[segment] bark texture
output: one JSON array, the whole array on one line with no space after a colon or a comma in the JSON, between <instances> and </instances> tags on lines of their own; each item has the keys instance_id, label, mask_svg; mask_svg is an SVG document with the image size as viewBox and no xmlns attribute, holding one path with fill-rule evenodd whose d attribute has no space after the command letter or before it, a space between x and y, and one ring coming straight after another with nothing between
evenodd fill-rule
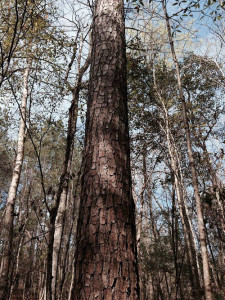
<instances>
[{"instance_id":1,"label":"bark texture","mask_svg":"<svg viewBox=\"0 0 225 300\"><path fill-rule=\"evenodd\" d=\"M80 209L77 232L77 250L75 258L75 287L72 293L72 299L139 299L139 292L136 249L136 236L134 210L135 209L131 191L131 182L127 104L125 41L125 34L123 0L96 0L95 5L95 12L92 37L93 42L88 105L86 125L86 135L83 164L83 174L81 183L82 187Z\"/></svg>"},{"instance_id":2,"label":"bark texture","mask_svg":"<svg viewBox=\"0 0 225 300\"><path fill-rule=\"evenodd\" d=\"M14 211L15 202L22 168L24 153L25 132L26 128L26 110L28 94L28 80L31 63L31 61L29 61L24 73L23 87L23 91L20 110L21 115L18 136L17 148L17 152L13 172L11 183L9 189L6 205L3 226L3 255L1 263L1 274L0 295L0 299L7 299L9 291L10 291L9 282L10 264L12 252L13 227Z\"/></svg>"}]
</instances>

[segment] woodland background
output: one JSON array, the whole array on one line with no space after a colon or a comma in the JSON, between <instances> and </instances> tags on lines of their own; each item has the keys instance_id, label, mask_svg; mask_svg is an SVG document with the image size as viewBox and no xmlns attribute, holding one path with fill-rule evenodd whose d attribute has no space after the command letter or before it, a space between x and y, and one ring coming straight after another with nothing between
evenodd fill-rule
<instances>
[{"instance_id":1,"label":"woodland background","mask_svg":"<svg viewBox=\"0 0 225 300\"><path fill-rule=\"evenodd\" d=\"M93 5L92 1L2 0L0 4L0 192L0 261L3 261L4 218L7 199L13 176L18 174L13 216L13 229L11 233L11 261L9 266L8 297L12 299L45 299L49 250L49 234L51 226L59 229L56 241L57 253L53 256L56 278L56 299L69 299L73 277L73 262L76 245L76 224L79 205L80 179L82 171L82 152L84 141L84 131L91 43L90 34L92 21ZM193 299L192 288L197 284L201 290L203 284L202 265L196 207L181 105L179 98L176 69L171 51L165 19L161 1L142 1L125 1L127 52L127 75L133 194L136 206L137 243L141 294L141 299ZM225 61L224 50L225 37L224 12L224 1L175 1L167 1L167 8L182 81L183 92L186 99L190 131L206 234L210 273L214 299L225 299L225 213L224 150L225 138L224 65ZM68 194L66 201L61 201L56 214L54 208L59 188ZM66 173L66 187L61 180ZM65 160L68 166L65 172ZM15 161L18 167L15 172Z\"/></svg>"}]
</instances>

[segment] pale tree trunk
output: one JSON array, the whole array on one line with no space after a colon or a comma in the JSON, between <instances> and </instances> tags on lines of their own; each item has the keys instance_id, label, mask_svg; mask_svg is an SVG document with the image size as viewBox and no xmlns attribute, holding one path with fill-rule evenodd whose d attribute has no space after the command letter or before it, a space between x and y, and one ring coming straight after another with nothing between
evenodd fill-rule
<instances>
[{"instance_id":1,"label":"pale tree trunk","mask_svg":"<svg viewBox=\"0 0 225 300\"><path fill-rule=\"evenodd\" d=\"M141 203L140 204L140 211L138 220L137 225L137 251L139 255L140 253L140 247L141 243L145 244L145 243L142 232L143 228L144 207L145 199L144 200L144 195L147 191L149 197L149 192L148 185L149 187L148 181L146 160L147 152L146 146L144 143L142 153L142 170L143 180L144 180L140 196ZM148 298L147 285L148 281L147 278L147 274L144 272L140 272L140 299L142 300L146 299L147 296ZM150 214L151 219L151 223L155 221L153 219L152 221L152 216L151 211ZM151 203L150 205L151 197L148 201L149 206L151 207Z\"/></svg>"},{"instance_id":2,"label":"pale tree trunk","mask_svg":"<svg viewBox=\"0 0 225 300\"><path fill-rule=\"evenodd\" d=\"M72 299L84 300L105 299L139 299L139 291L136 250L135 209L134 202L132 197L128 122L126 76L125 30L123 0L96 0L95 7L92 37L93 43L86 125L86 133L83 164L83 174L81 182L81 195L80 210L77 231L77 249L75 257L75 287L72 292Z\"/></svg>"},{"instance_id":3,"label":"pale tree trunk","mask_svg":"<svg viewBox=\"0 0 225 300\"><path fill-rule=\"evenodd\" d=\"M74 288L75 276L75 265L73 261L72 274L72 276L69 290L68 299L68 300L72 300L72 293Z\"/></svg>"},{"instance_id":4,"label":"pale tree trunk","mask_svg":"<svg viewBox=\"0 0 225 300\"><path fill-rule=\"evenodd\" d=\"M11 275L12 280L10 296L9 298L11 299L14 292L17 289L20 278L20 255L22 251L25 238L25 233L27 224L29 220L28 215L29 214L28 209L26 203L26 195L31 189L32 180L30 177L28 180L28 170L29 164L27 163L24 171L23 182L21 182L23 189L20 193L20 197L18 205L18 223L17 223L20 229L19 230L20 233L17 239L17 245L14 246L14 263ZM28 186L28 181L30 181L29 185Z\"/></svg>"},{"instance_id":5,"label":"pale tree trunk","mask_svg":"<svg viewBox=\"0 0 225 300\"><path fill-rule=\"evenodd\" d=\"M77 216L79 212L79 206L80 204L78 200L77 202L77 192L78 186L80 182L80 173L79 171L79 176L77 180L75 192L73 201L72 205L73 209L72 216L73 219L70 230L70 236L73 230L74 236L76 236L77 228ZM71 300L72 298L72 292L74 287L75 281L75 269L74 260L76 249L76 245L75 243L75 248L72 255L72 264L67 267L70 269L70 273L72 273L72 276L70 282L70 286L68 294L68 300ZM63 284L65 283L61 282L63 283L61 287L61 296L60 300L64 298L62 296L63 294ZM68 249L69 244L67 246L67 252L68 252L69 247ZM68 254L66 253L63 255L67 255ZM65 260L66 256L64 259ZM69 243L69 239L68 242ZM65 270L64 271L65 273Z\"/></svg>"},{"instance_id":6,"label":"pale tree trunk","mask_svg":"<svg viewBox=\"0 0 225 300\"><path fill-rule=\"evenodd\" d=\"M169 155L170 157L172 170L174 175L175 186L177 197L180 215L184 232L185 240L187 246L188 254L187 252L190 263L191 273L192 290L194 298L200 299L202 297L201 292L200 276L200 272L197 253L195 238L194 239L192 224L189 216L188 209L186 203L184 189L184 182L178 155L169 127L168 113L166 109L165 105L162 100L163 111L164 110L165 127L168 149Z\"/></svg>"},{"instance_id":7,"label":"pale tree trunk","mask_svg":"<svg viewBox=\"0 0 225 300\"><path fill-rule=\"evenodd\" d=\"M189 214L186 202L186 198L184 184L184 180L179 156L177 148L173 137L170 129L168 112L165 105L164 100L158 90L155 74L155 70L153 65L153 73L154 87L159 98L160 102L160 109L162 109L164 121L164 126L161 125L162 130L164 131L166 136L169 155L171 163L171 166L174 177L175 188L177 196L179 211L184 232L185 242L186 242L188 253L187 251L188 259L190 264L191 272L190 277L192 284L192 293L195 299L197 296L199 299L202 297L201 292L202 288L201 287L202 277L199 262L197 249L197 245L191 220Z\"/></svg>"},{"instance_id":8,"label":"pale tree trunk","mask_svg":"<svg viewBox=\"0 0 225 300\"><path fill-rule=\"evenodd\" d=\"M61 292L60 289L57 289L57 281L59 281L58 274L61 268L60 263L59 256L61 249L62 245L62 240L64 229L65 216L66 210L68 206L67 203L68 199L68 193L67 189L65 192L64 189L60 199L60 203L59 207L55 224L55 232L54 239L53 254L52 277L52 298L55 299L60 299ZM73 226L73 220L71 220L72 224L72 228ZM60 281L60 285L61 287L61 283ZM68 242L69 244L69 239Z\"/></svg>"},{"instance_id":9,"label":"pale tree trunk","mask_svg":"<svg viewBox=\"0 0 225 300\"><path fill-rule=\"evenodd\" d=\"M10 268L12 251L13 231L14 207L22 168L24 153L25 134L26 128L26 110L28 95L28 81L29 73L31 65L31 61L30 59L24 72L23 85L23 90L20 109L20 113L21 115L19 128L17 146L17 150L14 169L13 170L13 174L8 194L5 211L3 226L3 235L2 233L3 241L3 255L1 263L1 278L0 295L1 299L7 299L10 288Z\"/></svg>"},{"instance_id":10,"label":"pale tree trunk","mask_svg":"<svg viewBox=\"0 0 225 300\"><path fill-rule=\"evenodd\" d=\"M187 110L185 98L183 94L182 84L181 81L180 70L176 55L171 29L169 17L167 13L166 5L165 0L162 0L162 4L165 16L167 28L168 36L170 44L173 60L176 68L177 80L179 92L180 100L182 105L184 126L185 128L186 138L188 153L190 168L191 168L192 182L196 203L197 216L201 250L203 266L204 291L206 300L212 300L211 278L210 277L209 261L206 238L206 233L201 204L201 200L199 190L197 173L193 154L191 137L189 123L187 114Z\"/></svg>"},{"instance_id":11,"label":"pale tree trunk","mask_svg":"<svg viewBox=\"0 0 225 300\"><path fill-rule=\"evenodd\" d=\"M147 150L146 145L143 145L143 170L144 184L143 188L142 193L146 192L146 201L148 205L149 211L150 222L151 230L151 240L153 244L156 242L159 237L159 235L157 231L157 227L154 218L153 210L154 212L152 201L151 183L154 167L155 166L150 166L150 173L148 176L147 169L147 164L146 160L147 156ZM146 300L149 296L150 298L148 299L152 299L153 295L153 287L148 275L144 272L140 272L140 294L141 299ZM146 247L148 247L149 240L145 241L147 240L143 238L142 239L143 244L146 244ZM142 220L141 227L141 231L144 225ZM143 206L143 210L142 215L144 212L144 208ZM146 229L145 227L145 231L146 233ZM144 224L147 225L148 227L148 224Z\"/></svg>"},{"instance_id":12,"label":"pale tree trunk","mask_svg":"<svg viewBox=\"0 0 225 300\"><path fill-rule=\"evenodd\" d=\"M192 261L194 265L193 266L193 276L196 276L196 288L200 288L199 293L201 289L201 286L203 286L202 277L202 273L200 268L199 257L198 259L197 241L191 219L189 215L186 199L187 199L186 190L184 186L184 179L181 166L180 157L173 137L171 133L171 142L173 145L175 162L177 162L177 174L178 188L179 188L181 192L180 193L181 197L180 198L181 202L180 203L180 209L182 209L184 218L184 222L186 227L186 232L188 240L188 242L190 245L189 249L191 252Z\"/></svg>"},{"instance_id":13,"label":"pale tree trunk","mask_svg":"<svg viewBox=\"0 0 225 300\"><path fill-rule=\"evenodd\" d=\"M57 279L59 258L61 243L62 239L64 222L66 207L68 193L69 187L69 183L71 175L71 170L73 153L74 147L74 138L76 131L76 127L78 111L78 104L79 96L81 85L82 78L90 63L90 54L85 63L78 71L76 83L73 89L73 96L69 112L66 149L63 170L60 180L59 188L53 205L50 212L49 244L48 247L47 272L47 282L46 286L47 290L47 299L51 300L51 299L55 300L56 298ZM81 55L79 59L81 61Z\"/></svg>"},{"instance_id":14,"label":"pale tree trunk","mask_svg":"<svg viewBox=\"0 0 225 300\"><path fill-rule=\"evenodd\" d=\"M149 175L148 177L147 168L147 164L146 160L147 156L147 149L145 144L143 147L143 173L144 181L143 194L145 190L147 194L147 201L149 208L150 220L151 224L152 234L152 236L153 234L155 241L158 237L157 227L154 220L153 208L152 201L152 195L150 187L150 184L152 180L154 166L153 168L153 165Z\"/></svg>"},{"instance_id":15,"label":"pale tree trunk","mask_svg":"<svg viewBox=\"0 0 225 300\"><path fill-rule=\"evenodd\" d=\"M68 187L64 187L60 198L60 202L59 206L55 223L55 227L54 242L53 247L52 268L52 299L57 299L57 284L59 265L59 253L60 253L63 230L65 218L65 213L67 202Z\"/></svg>"},{"instance_id":16,"label":"pale tree trunk","mask_svg":"<svg viewBox=\"0 0 225 300\"><path fill-rule=\"evenodd\" d=\"M142 163L143 161L143 173L144 181L141 193L140 194L141 201L140 206L140 210L137 227L137 251L139 255L139 253L141 240L142 228L143 223L144 205L144 194L147 187L147 176L146 171L147 173L146 166L146 147L147 146L143 145L143 152L142 157L143 155Z\"/></svg>"},{"instance_id":17,"label":"pale tree trunk","mask_svg":"<svg viewBox=\"0 0 225 300\"><path fill-rule=\"evenodd\" d=\"M79 199L77 196L77 192L80 182L80 171L79 171L75 189L75 192L72 186L71 191L70 197L71 201L70 206L67 211L68 213L66 217L67 221L67 226L69 229L67 240L65 241L64 250L62 254L62 276L60 281L60 285L58 293L58 299L63 300L64 286L66 282L66 276L68 272L72 273L72 277L74 272L70 270L74 267L74 257L75 249L73 249L72 254L69 253L71 241L71 235L76 236L77 221L77 217L79 208ZM71 211L70 213L68 212Z\"/></svg>"},{"instance_id":18,"label":"pale tree trunk","mask_svg":"<svg viewBox=\"0 0 225 300\"><path fill-rule=\"evenodd\" d=\"M65 157L64 164L64 168L63 175L67 177L62 187L58 209L54 227L54 240L53 244L52 267L52 298L53 300L57 299L57 284L59 265L59 257L62 239L65 217L65 213L67 204L67 200L69 188L69 182L71 174L72 161L74 145L74 138L76 131L76 127L78 111L78 101L82 76L80 76L80 67L81 57L83 45L83 34L81 40L81 45L79 53L78 62L78 71L76 83L73 92L73 96L71 106L69 110L68 128L67 135L67 141ZM84 71L82 71L82 75L86 70L89 64L89 62L86 66Z\"/></svg>"}]
</instances>

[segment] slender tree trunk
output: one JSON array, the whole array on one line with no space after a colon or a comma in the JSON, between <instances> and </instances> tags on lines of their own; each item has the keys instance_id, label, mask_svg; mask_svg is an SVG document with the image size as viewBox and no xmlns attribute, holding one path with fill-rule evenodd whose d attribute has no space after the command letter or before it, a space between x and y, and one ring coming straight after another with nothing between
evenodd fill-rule
<instances>
[{"instance_id":1,"label":"slender tree trunk","mask_svg":"<svg viewBox=\"0 0 225 300\"><path fill-rule=\"evenodd\" d=\"M140 210L140 211L137 224L137 252L139 253L141 241L142 228L143 220L144 204L144 187L143 189L140 196L141 197Z\"/></svg>"},{"instance_id":2,"label":"slender tree trunk","mask_svg":"<svg viewBox=\"0 0 225 300\"><path fill-rule=\"evenodd\" d=\"M187 246L187 254L190 265L190 279L192 283L192 293L194 298L198 297L199 299L202 297L201 292L201 272L200 270L196 243L192 224L191 220L189 216L188 209L186 203L185 196L184 181L179 157L175 142L170 129L168 112L166 108L165 104L158 89L155 75L154 66L153 67L153 76L155 89L157 93L160 100L160 108L162 109L164 117L164 126L160 125L165 133L167 141L167 145L171 164L172 171L174 176L174 180L175 188L177 196L179 211L184 232L185 241Z\"/></svg>"},{"instance_id":3,"label":"slender tree trunk","mask_svg":"<svg viewBox=\"0 0 225 300\"><path fill-rule=\"evenodd\" d=\"M188 118L187 114L187 110L185 98L183 94L182 84L181 81L180 70L175 51L173 39L171 31L170 22L166 7L165 0L162 0L162 4L166 20L167 29L173 60L176 68L177 78L180 100L182 104L183 118L185 129L188 152L189 161L191 169L192 178L192 182L196 203L197 214L198 220L198 225L200 240L201 251L202 255L203 267L204 289L205 295L206 300L212 300L211 280L210 276L209 263L209 259L207 249L206 234L204 221L199 190L197 173L194 159L193 154L191 137Z\"/></svg>"},{"instance_id":4,"label":"slender tree trunk","mask_svg":"<svg viewBox=\"0 0 225 300\"><path fill-rule=\"evenodd\" d=\"M175 282L176 298L177 300L178 288L179 284L179 280L180 276L177 275L179 275L178 264L178 234L177 230L178 224L178 219L176 211L176 204L175 189L175 185L173 181L172 196L172 214L171 231L172 239L171 237L172 243L172 247L174 260L175 274ZM171 175L173 178L174 176L173 171Z\"/></svg>"},{"instance_id":5,"label":"slender tree trunk","mask_svg":"<svg viewBox=\"0 0 225 300\"><path fill-rule=\"evenodd\" d=\"M137 229L137 250L139 255L139 253L141 240L142 228L143 223L144 205L144 193L147 187L147 181L146 158L146 147L147 146L143 145L143 155L142 153L143 158L142 163L143 161L143 172L144 182L141 193L140 194L141 201L140 206L140 212L138 220Z\"/></svg>"},{"instance_id":6,"label":"slender tree trunk","mask_svg":"<svg viewBox=\"0 0 225 300\"><path fill-rule=\"evenodd\" d=\"M131 174L130 169L128 119L127 106L125 40L123 0L96 0L92 36L93 44L86 126L86 134L83 165L83 174L81 182L81 196L80 211L77 232L77 249L75 259L75 287L72 293L72 299L92 299L139 299L139 292L136 250L135 209L131 191Z\"/></svg>"},{"instance_id":7,"label":"slender tree trunk","mask_svg":"<svg viewBox=\"0 0 225 300\"><path fill-rule=\"evenodd\" d=\"M61 247L62 238L64 226L65 218L65 213L67 202L68 187L64 187L60 198L60 202L59 206L55 223L55 227L54 240L53 248L52 267L52 299L57 299L57 292L56 294L57 288L57 284L59 265L59 255Z\"/></svg>"},{"instance_id":8,"label":"slender tree trunk","mask_svg":"<svg viewBox=\"0 0 225 300\"><path fill-rule=\"evenodd\" d=\"M74 237L76 235L77 223L77 218L79 207L79 201L77 195L77 191L78 187L80 184L80 171L79 171L75 189L75 193L74 194L74 189L71 189L71 194L70 199L74 199L71 202L71 207L70 205L72 212L70 213L69 220L69 224L67 220L67 222L69 229L67 240L65 244L65 248L62 259L62 279L61 277L59 292L58 291L59 297L57 297L61 300L63 300L63 292L66 276L66 275L71 264L70 262L72 259L72 266L74 265L73 261L74 259L74 255L75 251L72 251L72 252L71 256L69 256L69 252L71 241L72 232ZM69 271L71 272L71 268ZM73 271L72 274L74 273Z\"/></svg>"},{"instance_id":9,"label":"slender tree trunk","mask_svg":"<svg viewBox=\"0 0 225 300\"><path fill-rule=\"evenodd\" d=\"M31 63L31 59L28 63L24 73L23 84L23 91L20 110L21 115L18 136L17 148L17 152L14 166L12 179L9 190L6 204L4 220L3 225L3 257L1 263L1 275L0 298L6 300L10 289L9 277L12 251L13 229L14 209L17 192L21 173L23 161L24 153L25 134L26 126L26 110L28 95L28 80Z\"/></svg>"},{"instance_id":10,"label":"slender tree trunk","mask_svg":"<svg viewBox=\"0 0 225 300\"><path fill-rule=\"evenodd\" d=\"M144 245L148 247L148 241L147 244L144 238L146 231L143 236L142 234L142 230L146 230L147 229L142 227L144 227L143 221L143 218L145 210L144 205L144 193L146 193L147 197L146 201L149 207L150 218L153 240L157 240L157 229L155 224L154 219L151 194L150 185L152 174L152 169L148 178L147 169L147 164L146 160L147 154L147 149L145 144L143 145L142 160L142 172L144 181L141 193L140 195L141 199L140 216L139 221L137 227L137 247L138 253L139 255L140 245L141 241ZM140 272L140 298L141 300L145 300L149 297L147 289L148 279L148 275L144 272Z\"/></svg>"},{"instance_id":11,"label":"slender tree trunk","mask_svg":"<svg viewBox=\"0 0 225 300\"><path fill-rule=\"evenodd\" d=\"M73 90L73 96L71 104L69 111L68 128L67 133L67 140L64 164L63 171L60 180L59 188L52 208L50 212L49 244L48 247L47 272L47 300L56 300L56 295L57 275L58 269L59 255L63 231L64 222L66 206L67 198L69 187L69 182L71 174L71 169L73 153L74 145L74 137L76 132L76 128L78 109L78 102L81 85L82 78L90 63L90 55L84 65L78 70L77 79L75 86Z\"/></svg>"},{"instance_id":12,"label":"slender tree trunk","mask_svg":"<svg viewBox=\"0 0 225 300\"><path fill-rule=\"evenodd\" d=\"M72 300L72 295L74 287L75 277L75 265L73 261L72 272L72 276L69 290L68 299L68 300Z\"/></svg>"},{"instance_id":13,"label":"slender tree trunk","mask_svg":"<svg viewBox=\"0 0 225 300\"><path fill-rule=\"evenodd\" d=\"M57 284L59 265L59 257L64 227L66 206L67 206L67 202L69 187L69 180L71 175L72 161L74 146L74 138L76 131L76 127L78 111L78 102L80 87L80 83L81 79L79 76L81 56L83 45L83 35L81 35L81 45L79 53L78 62L78 69L77 80L73 92L73 96L71 106L69 110L69 114L67 134L67 141L65 157L64 164L64 169L63 174L67 174L67 179L64 183L62 189L60 197L59 205L55 222L53 247L52 268L52 298L53 300L57 299ZM71 65L75 57L75 52L72 58Z\"/></svg>"},{"instance_id":14,"label":"slender tree trunk","mask_svg":"<svg viewBox=\"0 0 225 300\"><path fill-rule=\"evenodd\" d=\"M191 273L191 278L194 298L198 297L200 300L201 296L201 287L199 275L199 270L197 258L197 250L195 246L195 239L193 235L193 230L191 221L189 215L188 210L185 199L183 182L183 178L180 164L178 156L175 145L170 132L169 126L168 113L165 106L163 102L162 103L164 112L165 126L167 142L169 155L170 157L172 170L174 175L175 188L176 190L178 203L179 207L179 211L181 219L184 232L185 240L187 246L188 254L187 252L190 263Z\"/></svg>"}]
</instances>

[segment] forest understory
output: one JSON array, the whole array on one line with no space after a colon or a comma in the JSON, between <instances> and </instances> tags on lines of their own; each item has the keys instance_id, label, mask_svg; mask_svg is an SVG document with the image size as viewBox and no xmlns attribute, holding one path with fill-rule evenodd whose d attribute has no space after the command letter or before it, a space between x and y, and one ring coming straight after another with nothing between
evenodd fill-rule
<instances>
[{"instance_id":1,"label":"forest understory","mask_svg":"<svg viewBox=\"0 0 225 300\"><path fill-rule=\"evenodd\" d=\"M225 295L225 64L225 1L219 0L132 0L84 0L1 0L0 5L0 266L0 300L225 300Z\"/></svg>"}]
</instances>

